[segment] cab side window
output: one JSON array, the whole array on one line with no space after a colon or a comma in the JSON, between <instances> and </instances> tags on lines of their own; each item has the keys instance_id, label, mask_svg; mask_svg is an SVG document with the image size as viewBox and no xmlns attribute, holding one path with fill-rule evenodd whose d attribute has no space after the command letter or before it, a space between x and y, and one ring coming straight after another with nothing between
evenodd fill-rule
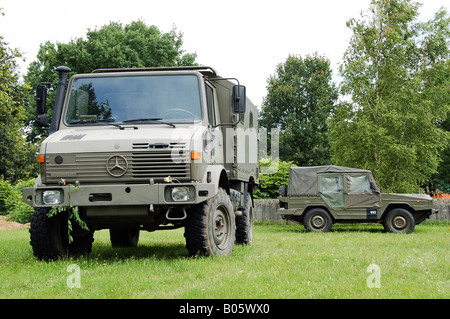
<instances>
[{"instance_id":1,"label":"cab side window","mask_svg":"<svg viewBox=\"0 0 450 319\"><path fill-rule=\"evenodd\" d=\"M206 89L207 107L209 124L214 125L212 126L216 125L215 117L214 100L214 93L212 87L210 87L207 83L206 85Z\"/></svg>"}]
</instances>

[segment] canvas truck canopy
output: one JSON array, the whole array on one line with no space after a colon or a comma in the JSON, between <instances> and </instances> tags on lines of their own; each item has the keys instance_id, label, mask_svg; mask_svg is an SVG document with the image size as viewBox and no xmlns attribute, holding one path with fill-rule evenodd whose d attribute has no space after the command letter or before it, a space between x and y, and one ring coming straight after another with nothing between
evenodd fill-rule
<instances>
[{"instance_id":1,"label":"canvas truck canopy","mask_svg":"<svg viewBox=\"0 0 450 319\"><path fill-rule=\"evenodd\" d=\"M290 167L290 172L288 190L288 196L315 196L319 195L318 178L318 174L329 173L331 174L336 173L372 173L368 170L330 165L325 165L323 166L295 167ZM335 183L337 188L341 187L340 186L340 179ZM327 180L323 180L323 183L327 183ZM344 187L342 180L342 187Z\"/></svg>"}]
</instances>

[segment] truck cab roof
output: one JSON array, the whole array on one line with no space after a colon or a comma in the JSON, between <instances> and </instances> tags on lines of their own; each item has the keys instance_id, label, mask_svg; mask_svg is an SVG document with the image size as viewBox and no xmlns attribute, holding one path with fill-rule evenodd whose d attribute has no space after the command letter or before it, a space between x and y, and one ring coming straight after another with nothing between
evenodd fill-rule
<instances>
[{"instance_id":1,"label":"truck cab roof","mask_svg":"<svg viewBox=\"0 0 450 319\"><path fill-rule=\"evenodd\" d=\"M161 71L198 71L204 76L208 78L218 77L217 71L211 67L205 66L178 66L174 67L160 67L138 68L120 68L98 69L94 70L92 73L107 73L128 72L138 72Z\"/></svg>"}]
</instances>

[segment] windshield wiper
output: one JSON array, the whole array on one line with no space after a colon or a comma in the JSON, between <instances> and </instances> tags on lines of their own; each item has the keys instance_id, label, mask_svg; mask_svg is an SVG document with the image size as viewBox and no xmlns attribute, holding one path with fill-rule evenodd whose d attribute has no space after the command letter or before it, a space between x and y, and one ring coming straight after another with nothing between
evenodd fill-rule
<instances>
[{"instance_id":1,"label":"windshield wiper","mask_svg":"<svg viewBox=\"0 0 450 319\"><path fill-rule=\"evenodd\" d=\"M120 125L115 123L113 123L109 120L104 120L90 119L88 120L77 120L69 122L69 124L83 124L90 123L88 124L103 123L103 122L106 123L108 125L116 126L122 130L125 128ZM133 128L137 129L136 127Z\"/></svg>"},{"instance_id":2,"label":"windshield wiper","mask_svg":"<svg viewBox=\"0 0 450 319\"><path fill-rule=\"evenodd\" d=\"M171 126L175 128L175 125L172 123L170 123L162 121L162 118L139 118L141 119L137 119L125 120L121 122L124 123L129 123L142 122L146 122L150 121L159 123L164 124Z\"/></svg>"}]
</instances>

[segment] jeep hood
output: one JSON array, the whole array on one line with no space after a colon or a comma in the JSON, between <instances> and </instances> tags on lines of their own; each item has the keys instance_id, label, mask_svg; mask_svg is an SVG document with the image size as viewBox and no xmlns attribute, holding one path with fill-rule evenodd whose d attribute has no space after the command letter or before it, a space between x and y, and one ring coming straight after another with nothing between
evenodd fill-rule
<instances>
[{"instance_id":1,"label":"jeep hood","mask_svg":"<svg viewBox=\"0 0 450 319\"><path fill-rule=\"evenodd\" d=\"M432 200L432 199L429 195L423 194L411 194L391 193L382 193L380 197L384 200L397 200L395 199L402 200Z\"/></svg>"},{"instance_id":2,"label":"jeep hood","mask_svg":"<svg viewBox=\"0 0 450 319\"><path fill-rule=\"evenodd\" d=\"M113 152L132 151L138 148L147 148L152 144L156 147L177 143L185 143L188 149L193 148L192 142L198 135L200 142L203 130L201 125L181 126L174 128L167 126L151 125L139 126L138 129L133 129L133 125L122 125L127 128L122 130L118 127L110 126L101 127L97 126L93 127L87 127L58 131L49 136L41 145L41 153L56 153L99 152Z\"/></svg>"}]
</instances>

